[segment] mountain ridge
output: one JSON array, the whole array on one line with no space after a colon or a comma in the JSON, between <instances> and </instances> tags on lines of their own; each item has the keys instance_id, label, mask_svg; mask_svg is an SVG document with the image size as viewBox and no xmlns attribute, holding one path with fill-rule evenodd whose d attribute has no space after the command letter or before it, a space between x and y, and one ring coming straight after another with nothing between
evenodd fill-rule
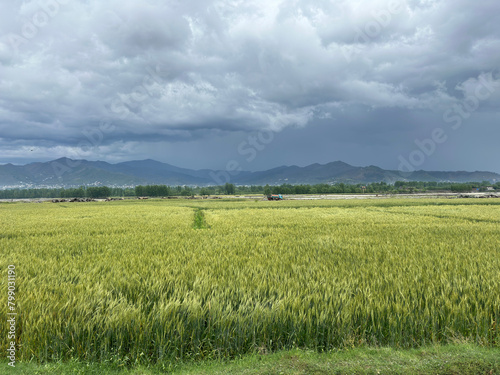
<instances>
[{"instance_id":1,"label":"mountain ridge","mask_svg":"<svg viewBox=\"0 0 500 375\"><path fill-rule=\"evenodd\" d=\"M315 163L302 167L294 165L290 166L281 166L262 171L231 171L203 169L188 169L150 159L125 161L113 164L103 161L75 160L63 157L47 162L35 162L23 165L0 164L0 186L5 188L20 187L66 186L95 185L128 186L152 184L205 186L222 184L228 182L240 185L279 185L285 183L291 184L346 183L365 183L380 182L393 183L397 181L477 182L485 181L496 182L500 181L500 174L486 171L431 171L419 170L409 173L396 170L386 170L374 165L363 167L354 166L339 160L324 164Z\"/></svg>"}]
</instances>

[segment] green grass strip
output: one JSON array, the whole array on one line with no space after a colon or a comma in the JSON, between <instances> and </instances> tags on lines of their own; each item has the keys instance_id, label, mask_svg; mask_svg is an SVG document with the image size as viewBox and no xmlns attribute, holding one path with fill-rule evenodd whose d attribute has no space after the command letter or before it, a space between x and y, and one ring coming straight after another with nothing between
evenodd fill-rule
<instances>
[{"instance_id":1,"label":"green grass strip","mask_svg":"<svg viewBox=\"0 0 500 375\"><path fill-rule=\"evenodd\" d=\"M460 345L432 346L408 350L389 348L359 348L322 353L312 351L296 350L285 351L272 354L257 354L244 356L239 359L228 361L167 362L148 366L136 366L128 367L121 363L86 363L75 361L44 364L28 363L17 363L15 368L9 367L5 361L0 362L0 368L5 369L1 374L48 375L78 374L83 375L119 374L136 375L171 374L186 375L196 374L267 375L283 374L294 375L365 374L418 374L422 375L441 374L471 375L482 374L500 374L500 348L488 348L470 344L458 344Z\"/></svg>"},{"instance_id":2,"label":"green grass strip","mask_svg":"<svg viewBox=\"0 0 500 375\"><path fill-rule=\"evenodd\" d=\"M202 209L196 209L194 215L194 222L193 227L196 229L207 229L211 227L206 223L206 222L203 211Z\"/></svg>"}]
</instances>

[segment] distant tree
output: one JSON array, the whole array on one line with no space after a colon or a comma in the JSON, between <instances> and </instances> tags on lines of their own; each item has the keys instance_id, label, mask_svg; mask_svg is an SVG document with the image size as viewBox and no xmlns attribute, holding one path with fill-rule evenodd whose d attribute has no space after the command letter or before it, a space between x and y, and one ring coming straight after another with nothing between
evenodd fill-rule
<instances>
[{"instance_id":1,"label":"distant tree","mask_svg":"<svg viewBox=\"0 0 500 375\"><path fill-rule=\"evenodd\" d=\"M231 195L235 194L235 185L230 183L226 183L223 190L225 195Z\"/></svg>"},{"instance_id":2,"label":"distant tree","mask_svg":"<svg viewBox=\"0 0 500 375\"><path fill-rule=\"evenodd\" d=\"M132 196L136 195L135 193L135 189L129 188L125 188L124 191L124 196Z\"/></svg>"},{"instance_id":3,"label":"distant tree","mask_svg":"<svg viewBox=\"0 0 500 375\"><path fill-rule=\"evenodd\" d=\"M135 195L139 197L140 196L144 196L145 194L144 186L140 185L139 185L135 187Z\"/></svg>"},{"instance_id":4,"label":"distant tree","mask_svg":"<svg viewBox=\"0 0 500 375\"><path fill-rule=\"evenodd\" d=\"M158 196L167 196L171 195L171 192L169 187L165 185L159 185L158 190Z\"/></svg>"},{"instance_id":5,"label":"distant tree","mask_svg":"<svg viewBox=\"0 0 500 375\"><path fill-rule=\"evenodd\" d=\"M91 187L87 188L86 192L88 197L91 198L105 198L110 196L111 194L111 190L110 188L106 186L101 186L103 187Z\"/></svg>"},{"instance_id":6,"label":"distant tree","mask_svg":"<svg viewBox=\"0 0 500 375\"><path fill-rule=\"evenodd\" d=\"M85 196L85 191L83 187L81 187L77 189L73 188L67 189L62 189L60 193L60 197L65 198L71 198L75 197L76 198L80 198Z\"/></svg>"},{"instance_id":7,"label":"distant tree","mask_svg":"<svg viewBox=\"0 0 500 375\"><path fill-rule=\"evenodd\" d=\"M117 197L121 197L124 196L124 190L123 188L113 187L115 188L111 188L111 196Z\"/></svg>"},{"instance_id":8,"label":"distant tree","mask_svg":"<svg viewBox=\"0 0 500 375\"><path fill-rule=\"evenodd\" d=\"M206 196L210 195L210 190L207 188L203 187L202 189L201 187L199 194L203 196L206 195Z\"/></svg>"},{"instance_id":9,"label":"distant tree","mask_svg":"<svg viewBox=\"0 0 500 375\"><path fill-rule=\"evenodd\" d=\"M472 190L473 189L473 185L472 184L460 183L454 183L456 184L452 184L451 187L452 192L468 192Z\"/></svg>"},{"instance_id":10,"label":"distant tree","mask_svg":"<svg viewBox=\"0 0 500 375\"><path fill-rule=\"evenodd\" d=\"M267 195L265 196L272 194L272 192L271 188L267 183L264 188L264 195Z\"/></svg>"},{"instance_id":11,"label":"distant tree","mask_svg":"<svg viewBox=\"0 0 500 375\"><path fill-rule=\"evenodd\" d=\"M186 186L181 190L180 195L183 196L191 196L193 195L193 191L190 187Z\"/></svg>"}]
</instances>

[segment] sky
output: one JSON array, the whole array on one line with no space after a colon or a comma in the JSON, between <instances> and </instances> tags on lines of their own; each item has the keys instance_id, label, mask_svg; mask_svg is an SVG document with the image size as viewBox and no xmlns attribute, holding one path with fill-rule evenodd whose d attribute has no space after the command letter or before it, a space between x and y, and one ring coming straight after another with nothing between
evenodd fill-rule
<instances>
[{"instance_id":1,"label":"sky","mask_svg":"<svg viewBox=\"0 0 500 375\"><path fill-rule=\"evenodd\" d=\"M340 160L356 166L376 165L387 169L412 170L486 170L500 173L500 2L496 0L369 0L285 0L119 0L58 0L22 1L0 1L0 163L24 164L63 157L111 162L152 159L187 168L263 170L283 165L306 165Z\"/></svg>"}]
</instances>

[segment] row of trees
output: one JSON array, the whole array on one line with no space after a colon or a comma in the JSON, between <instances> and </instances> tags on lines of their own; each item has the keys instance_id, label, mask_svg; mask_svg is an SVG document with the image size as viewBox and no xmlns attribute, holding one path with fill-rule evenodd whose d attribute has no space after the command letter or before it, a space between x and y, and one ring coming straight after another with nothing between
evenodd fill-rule
<instances>
[{"instance_id":1,"label":"row of trees","mask_svg":"<svg viewBox=\"0 0 500 375\"><path fill-rule=\"evenodd\" d=\"M432 191L436 190L458 192L466 192L475 190L486 191L488 186L493 186L496 190L500 190L500 182L493 185L487 181L475 183L404 182L398 181L393 184L382 182L373 183L364 185L360 184L347 184L343 183L333 184L298 185L284 184L276 186L267 185L263 186L237 186L229 183L219 186L198 187L180 186L173 187L164 185L157 185L137 186L133 188L113 188L104 186L98 187L85 187L62 189L18 189L0 190L0 199L52 198L94 198L147 196L152 197L185 196L201 195L205 196L214 195L257 194L343 194L366 193L407 193Z\"/></svg>"},{"instance_id":2,"label":"row of trees","mask_svg":"<svg viewBox=\"0 0 500 375\"><path fill-rule=\"evenodd\" d=\"M272 186L266 185L264 188L264 194L344 194L367 193L385 193L392 190L393 186L381 181L380 183L374 183L366 185L358 184L355 185L342 183L336 184L297 185L285 184L278 186Z\"/></svg>"},{"instance_id":3,"label":"row of trees","mask_svg":"<svg viewBox=\"0 0 500 375\"><path fill-rule=\"evenodd\" d=\"M114 196L135 196L134 189L112 188L105 186L99 187L85 187L62 189L64 188L47 189L49 188L33 189L18 189L0 190L0 199L23 199L46 198L104 198Z\"/></svg>"},{"instance_id":4,"label":"row of trees","mask_svg":"<svg viewBox=\"0 0 500 375\"><path fill-rule=\"evenodd\" d=\"M171 187L164 185L150 185L144 186L140 185L135 187L135 196L141 196L159 197L168 196L183 196L204 195L206 196L219 194L232 195L236 193L237 189L234 184L227 183L222 186L196 187L181 186Z\"/></svg>"}]
</instances>

